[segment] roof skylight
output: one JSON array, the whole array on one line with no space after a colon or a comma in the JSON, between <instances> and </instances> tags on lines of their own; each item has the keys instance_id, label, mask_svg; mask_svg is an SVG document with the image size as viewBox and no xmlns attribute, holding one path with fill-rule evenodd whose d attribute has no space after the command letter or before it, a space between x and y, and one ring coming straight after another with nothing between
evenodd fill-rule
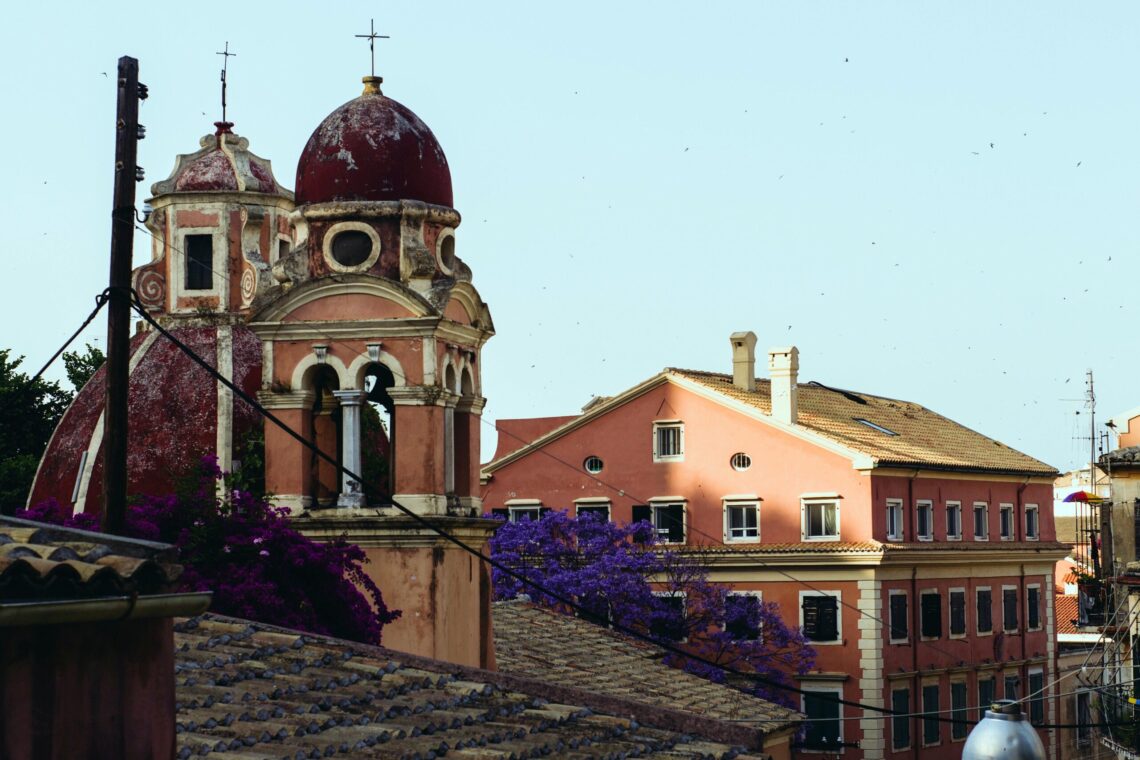
<instances>
[{"instance_id":1,"label":"roof skylight","mask_svg":"<svg viewBox=\"0 0 1140 760\"><path fill-rule=\"evenodd\" d=\"M892 436L897 436L900 435L896 432L863 418L852 418L857 422L885 435Z\"/></svg>"}]
</instances>

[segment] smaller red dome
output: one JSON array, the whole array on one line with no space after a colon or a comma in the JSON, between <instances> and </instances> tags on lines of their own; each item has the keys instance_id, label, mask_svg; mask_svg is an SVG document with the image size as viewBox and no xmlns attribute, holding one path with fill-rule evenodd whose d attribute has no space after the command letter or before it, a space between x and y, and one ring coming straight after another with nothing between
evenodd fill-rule
<instances>
[{"instance_id":1,"label":"smaller red dome","mask_svg":"<svg viewBox=\"0 0 1140 760\"><path fill-rule=\"evenodd\" d=\"M200 141L200 150L195 153L178 156L174 170L168 178L152 185L152 193L156 196L168 193L195 192L249 192L288 195L288 191L277 185L269 162L248 151L249 140L233 133L229 122L216 122L217 131L212 135L206 135Z\"/></svg>"},{"instance_id":2,"label":"smaller red dome","mask_svg":"<svg viewBox=\"0 0 1140 760\"><path fill-rule=\"evenodd\" d=\"M449 207L453 204L451 175L444 152L429 127L409 109L374 89L332 111L314 131L303 151L298 164L295 192L298 205L338 201L376 201L408 199Z\"/></svg>"}]
</instances>

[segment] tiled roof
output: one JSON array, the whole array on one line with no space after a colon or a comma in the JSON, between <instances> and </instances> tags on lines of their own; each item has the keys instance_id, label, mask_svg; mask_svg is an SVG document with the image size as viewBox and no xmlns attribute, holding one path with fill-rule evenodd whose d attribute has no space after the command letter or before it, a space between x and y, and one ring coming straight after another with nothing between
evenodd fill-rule
<instances>
[{"instance_id":1,"label":"tiled roof","mask_svg":"<svg viewBox=\"0 0 1140 760\"><path fill-rule=\"evenodd\" d=\"M875 541L855 542L841 542L819 541L812 542L763 543L747 545L717 545L699 546L697 550L699 554L736 554L773 553L781 554L788 553L818 554L865 553L881 553L885 545Z\"/></svg>"},{"instance_id":2,"label":"tiled roof","mask_svg":"<svg viewBox=\"0 0 1140 760\"><path fill-rule=\"evenodd\" d=\"M1100 456L1100 463L1107 465L1111 465L1115 467L1127 467L1140 465L1140 446L1132 446L1114 450Z\"/></svg>"},{"instance_id":3,"label":"tiled roof","mask_svg":"<svg viewBox=\"0 0 1140 760\"><path fill-rule=\"evenodd\" d=\"M735 722L771 730L799 721L799 715L791 710L667 666L661 662L659 649L591 623L542 608L525 601L495 602L492 613L497 664L500 670L560 684L676 709L715 719Z\"/></svg>"},{"instance_id":4,"label":"tiled roof","mask_svg":"<svg viewBox=\"0 0 1140 760\"><path fill-rule=\"evenodd\" d=\"M1056 634L1077 634L1083 632L1075 625L1078 618L1078 597L1074 595L1068 595L1056 594L1054 598L1054 605L1056 625Z\"/></svg>"},{"instance_id":5,"label":"tiled roof","mask_svg":"<svg viewBox=\"0 0 1140 760\"><path fill-rule=\"evenodd\" d=\"M849 448L875 458L880 465L922 465L951 469L1056 476L1055 468L959 424L918 404L862 393L835 390L812 384L799 384L798 389L798 424ZM671 368L665 371L687 379L754 407L766 414L771 414L770 381L757 378L755 392L748 392L733 386L731 375ZM898 434L890 436L856 420L862 419Z\"/></svg>"},{"instance_id":6,"label":"tiled roof","mask_svg":"<svg viewBox=\"0 0 1140 760\"><path fill-rule=\"evenodd\" d=\"M113 596L158 594L168 590L181 573L181 565L174 564L175 552L173 547L149 542L119 538L91 532L64 528L13 518L0 518L0 603L13 602L88 599Z\"/></svg>"},{"instance_id":7,"label":"tiled roof","mask_svg":"<svg viewBox=\"0 0 1140 760\"><path fill-rule=\"evenodd\" d=\"M179 622L175 627L177 754L180 759L212 754L237 758L312 758L335 756L361 758L521 758L552 756L564 758L641 757L681 760L685 758L755 758L760 755L738 754L740 747L668 725L669 710L658 710L663 721L646 720L644 705L611 699L613 710L584 707L596 695L511 675L467 668L359 644L292 632L256 623L207 615ZM560 700L542 696L554 691Z\"/></svg>"}]
</instances>

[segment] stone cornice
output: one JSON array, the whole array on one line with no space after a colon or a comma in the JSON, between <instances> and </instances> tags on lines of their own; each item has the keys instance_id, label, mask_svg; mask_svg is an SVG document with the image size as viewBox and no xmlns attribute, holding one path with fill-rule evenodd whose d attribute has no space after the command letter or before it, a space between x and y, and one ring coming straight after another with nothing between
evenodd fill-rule
<instances>
[{"instance_id":1,"label":"stone cornice","mask_svg":"<svg viewBox=\"0 0 1140 760\"><path fill-rule=\"evenodd\" d=\"M481 347L492 335L477 328L452 322L441 317L432 316L376 320L315 321L279 322L249 322L248 327L263 340L313 340L322 338L340 340L356 340L437 337L457 344Z\"/></svg>"},{"instance_id":2,"label":"stone cornice","mask_svg":"<svg viewBox=\"0 0 1140 760\"><path fill-rule=\"evenodd\" d=\"M349 542L367 548L415 548L454 547L453 543L416 519L404 515L384 517L380 510L372 508L353 509L311 510L291 519L292 527L308 537L323 541L331 541L342 537ZM502 525L502 521L493 519L445 516L425 516L423 520L475 549L481 549L494 532Z\"/></svg>"}]
</instances>

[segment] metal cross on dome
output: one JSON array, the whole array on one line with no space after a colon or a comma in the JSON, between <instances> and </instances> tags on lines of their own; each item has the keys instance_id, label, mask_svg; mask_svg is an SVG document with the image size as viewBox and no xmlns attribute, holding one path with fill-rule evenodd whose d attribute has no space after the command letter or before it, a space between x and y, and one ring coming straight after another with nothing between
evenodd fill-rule
<instances>
[{"instance_id":1,"label":"metal cross on dome","mask_svg":"<svg viewBox=\"0 0 1140 760\"><path fill-rule=\"evenodd\" d=\"M223 68L221 72L220 79L222 87L222 122L226 122L226 106L227 108L226 98L228 57L236 57L236 53L232 53L228 51L228 41L226 41L224 51L215 53L224 56Z\"/></svg>"},{"instance_id":2,"label":"metal cross on dome","mask_svg":"<svg viewBox=\"0 0 1140 760\"><path fill-rule=\"evenodd\" d=\"M354 35L356 38L369 39L371 62L371 76L375 77L375 53L374 44L376 39L390 39L389 35L379 35L375 33L374 26L374 19L370 19L370 30L369 34L362 34Z\"/></svg>"}]
</instances>

